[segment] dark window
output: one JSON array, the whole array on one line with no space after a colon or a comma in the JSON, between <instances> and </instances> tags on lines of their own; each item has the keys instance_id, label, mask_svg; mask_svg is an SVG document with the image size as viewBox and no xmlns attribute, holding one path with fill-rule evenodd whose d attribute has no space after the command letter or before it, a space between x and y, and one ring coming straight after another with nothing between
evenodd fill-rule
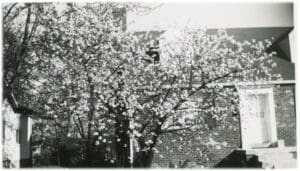
<instances>
[{"instance_id":1,"label":"dark window","mask_svg":"<svg viewBox=\"0 0 300 171\"><path fill-rule=\"evenodd\" d=\"M215 118L214 119L212 114L207 114L204 119L205 121L205 122L210 130L214 129L217 125L217 121Z\"/></svg>"},{"instance_id":2,"label":"dark window","mask_svg":"<svg viewBox=\"0 0 300 171\"><path fill-rule=\"evenodd\" d=\"M159 62L160 58L159 51L159 41L157 40L155 41L154 42L154 43L149 46L147 52L146 50L146 54L150 57L151 57L152 60L148 62L150 62L154 61L154 63L155 63Z\"/></svg>"},{"instance_id":3,"label":"dark window","mask_svg":"<svg viewBox=\"0 0 300 171\"><path fill-rule=\"evenodd\" d=\"M16 131L16 142L19 143L20 143L20 130L18 128Z\"/></svg>"},{"instance_id":4,"label":"dark window","mask_svg":"<svg viewBox=\"0 0 300 171\"><path fill-rule=\"evenodd\" d=\"M3 126L2 124L3 127L2 132L3 134L2 137L3 135L2 139L3 137L2 141L3 145L5 141L5 131L6 123L4 119L3 121Z\"/></svg>"},{"instance_id":5,"label":"dark window","mask_svg":"<svg viewBox=\"0 0 300 171\"><path fill-rule=\"evenodd\" d=\"M184 121L185 125L190 126L195 124L193 119L189 118L185 118Z\"/></svg>"},{"instance_id":6,"label":"dark window","mask_svg":"<svg viewBox=\"0 0 300 171\"><path fill-rule=\"evenodd\" d=\"M127 24L126 17L126 13L127 13L125 8L114 8L112 14L115 21L114 23L116 27L121 27L124 32L126 29L126 22Z\"/></svg>"}]
</instances>

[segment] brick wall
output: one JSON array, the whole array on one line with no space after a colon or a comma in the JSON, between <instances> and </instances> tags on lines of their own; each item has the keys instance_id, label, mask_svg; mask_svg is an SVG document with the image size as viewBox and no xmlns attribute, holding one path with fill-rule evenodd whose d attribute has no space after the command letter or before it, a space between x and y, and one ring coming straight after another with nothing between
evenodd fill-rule
<instances>
[{"instance_id":1,"label":"brick wall","mask_svg":"<svg viewBox=\"0 0 300 171\"><path fill-rule=\"evenodd\" d=\"M296 144L296 122L295 101L295 86L293 85L282 85L279 87L274 88L274 98L275 108L277 127L277 133L278 139L283 139L285 143L285 146L295 146Z\"/></svg>"},{"instance_id":2,"label":"brick wall","mask_svg":"<svg viewBox=\"0 0 300 171\"><path fill-rule=\"evenodd\" d=\"M154 156L152 167L169 167L169 165L177 165L187 160L197 166L212 167L228 155L235 149L240 147L240 129L239 116L229 116L226 120L225 124L221 124L216 128L212 130L208 130L190 132L185 136L181 136L181 133L175 134L167 134L160 137L160 142L157 147L158 152ZM274 87L274 97L276 117L278 139L283 139L286 146L296 146L296 129L295 94L295 85L283 85L279 87ZM211 140L217 141L214 143L210 143ZM216 144L218 145L206 145L208 144Z\"/></svg>"},{"instance_id":3,"label":"brick wall","mask_svg":"<svg viewBox=\"0 0 300 171\"><path fill-rule=\"evenodd\" d=\"M178 165L178 164L188 160L190 165L196 165L196 167L212 167L229 154L235 149L240 147L240 135L239 116L230 116L226 119L225 124L219 123L217 127L212 130L194 131L189 132L186 136L181 136L181 133L176 134L172 133L167 134L160 137L160 142L157 147L158 152L154 156L152 164L152 167L169 167L170 164Z\"/></svg>"}]
</instances>

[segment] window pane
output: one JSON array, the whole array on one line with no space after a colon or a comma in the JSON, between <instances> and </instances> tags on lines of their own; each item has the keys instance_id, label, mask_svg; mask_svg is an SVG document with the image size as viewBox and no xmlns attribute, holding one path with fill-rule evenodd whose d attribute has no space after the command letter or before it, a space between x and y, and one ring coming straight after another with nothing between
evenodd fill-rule
<instances>
[{"instance_id":1,"label":"window pane","mask_svg":"<svg viewBox=\"0 0 300 171\"><path fill-rule=\"evenodd\" d=\"M20 130L18 128L16 131L16 142L19 143L20 143Z\"/></svg>"}]
</instances>

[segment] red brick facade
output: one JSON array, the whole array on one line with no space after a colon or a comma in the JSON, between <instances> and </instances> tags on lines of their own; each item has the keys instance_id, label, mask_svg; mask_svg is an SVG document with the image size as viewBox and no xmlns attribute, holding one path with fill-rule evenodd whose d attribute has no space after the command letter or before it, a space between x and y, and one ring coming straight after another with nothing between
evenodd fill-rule
<instances>
[{"instance_id":1,"label":"red brick facade","mask_svg":"<svg viewBox=\"0 0 300 171\"><path fill-rule=\"evenodd\" d=\"M177 167L187 161L189 163L186 167L190 165L201 167L213 167L220 161L228 155L234 150L241 147L240 121L239 116L231 116L227 118L226 124L220 125L213 130L206 130L202 132L190 132L186 138L184 138L178 134L171 133L160 137L161 143L158 144L157 149L159 152L154 155L152 166L155 167L168 167L176 165ZM295 85L283 85L279 87L274 87L274 97L278 139L283 139L286 146L296 146L296 126L295 103ZM209 142L209 136L215 141L221 143L221 146L215 145L216 146L207 145Z\"/></svg>"},{"instance_id":2,"label":"red brick facade","mask_svg":"<svg viewBox=\"0 0 300 171\"><path fill-rule=\"evenodd\" d=\"M282 86L275 88L274 89L274 101L275 105L277 133L278 139L280 139L284 140L285 144L285 146L296 146L296 121L295 100L295 86L293 85L282 85Z\"/></svg>"},{"instance_id":3,"label":"red brick facade","mask_svg":"<svg viewBox=\"0 0 300 171\"><path fill-rule=\"evenodd\" d=\"M222 125L220 124L213 130L205 130L202 132L199 131L191 132L186 136L180 136L180 134L176 134L172 133L164 135L160 138L161 142L157 147L158 153L154 155L153 163L152 166L155 167L157 166L162 167L169 167L170 164L177 165L177 166L187 161L191 164L198 166L208 167L212 167L222 159L232 152L235 149L240 147L240 129L239 116L232 116L227 119L226 124ZM215 141L216 145L211 144L209 136Z\"/></svg>"}]
</instances>

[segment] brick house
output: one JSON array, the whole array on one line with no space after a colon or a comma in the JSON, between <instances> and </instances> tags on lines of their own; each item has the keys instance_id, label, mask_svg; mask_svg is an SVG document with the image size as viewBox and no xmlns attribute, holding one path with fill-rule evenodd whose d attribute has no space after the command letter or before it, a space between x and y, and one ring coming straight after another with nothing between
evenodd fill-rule
<instances>
[{"instance_id":1,"label":"brick house","mask_svg":"<svg viewBox=\"0 0 300 171\"><path fill-rule=\"evenodd\" d=\"M270 50L278 52L274 60L278 65L272 72L279 73L283 76L283 81L274 81L262 84L247 83L243 83L236 85L227 85L238 89L242 105L246 101L251 101L254 106L241 105L239 114L234 115L227 118L228 124L221 127L215 127L209 131L197 132L190 132L186 139L179 141L181 135L171 134L166 134L161 137L157 149L160 153L155 154L153 160L152 167L172 167L176 166L189 167L265 167L285 168L296 166L296 123L295 80L294 66L289 35L292 33L293 28L283 27L274 27L270 28L240 28L226 29L229 35L234 35L236 39L240 41L253 39L260 40L274 38L272 41L273 45ZM28 116L30 110L21 110L22 107L14 100L13 94L7 92L3 99L3 116L9 116L10 120L3 120L3 149L13 149L9 154L9 158L15 167L19 167L21 159L30 159L30 154L27 150L31 148L29 143L31 120ZM153 39L157 46L159 41L165 34L171 34L167 31L154 31L149 33L151 37L144 42L152 41ZM150 55L154 54L155 61L160 61L159 47L151 47ZM214 141L221 142L225 145L217 147L211 145L204 144L215 144L211 139L204 139L208 134L213 137ZM137 32L136 34L140 35L144 38L145 32ZM207 33L214 33L216 29L210 29ZM197 134L204 138L199 140Z\"/></svg>"},{"instance_id":2,"label":"brick house","mask_svg":"<svg viewBox=\"0 0 300 171\"><path fill-rule=\"evenodd\" d=\"M265 83L254 83L226 84L228 86L237 88L240 98L239 113L226 119L228 124L221 126L217 126L209 131L199 132L191 132L186 139L182 140L181 136L172 133L164 135L160 138L160 143L157 148L159 152L154 157L152 167L172 167L176 166L181 167L260 167L283 168L296 167L296 131L295 86L295 73L293 58L292 39L293 27L261 27L259 28L227 28L228 35L234 35L235 39L239 41L251 40L253 39L258 40L271 39L273 45L267 50L277 52L277 55L273 58L277 65L271 72L275 74L281 74L283 80L279 81L272 81ZM156 58L155 60L159 60L164 57L159 55L159 40L165 39L165 35L172 36L172 32L166 31L151 31L149 32L137 32L136 34L145 42L156 41L156 46L151 47L148 53ZM214 143L209 139L205 139L208 135L218 142L223 142L224 146L216 147L212 145L205 145L203 144ZM206 33L211 34L216 33L216 29L209 29ZM197 139L198 135L204 139ZM285 161L281 160L284 155Z\"/></svg>"},{"instance_id":3,"label":"brick house","mask_svg":"<svg viewBox=\"0 0 300 171\"><path fill-rule=\"evenodd\" d=\"M2 152L3 167L16 168L25 167L29 167L31 164L31 150L30 141L31 135L32 119L30 115L34 113L33 110L27 108L17 103L13 94L4 87L4 92L2 106L2 146Z\"/></svg>"}]
</instances>

